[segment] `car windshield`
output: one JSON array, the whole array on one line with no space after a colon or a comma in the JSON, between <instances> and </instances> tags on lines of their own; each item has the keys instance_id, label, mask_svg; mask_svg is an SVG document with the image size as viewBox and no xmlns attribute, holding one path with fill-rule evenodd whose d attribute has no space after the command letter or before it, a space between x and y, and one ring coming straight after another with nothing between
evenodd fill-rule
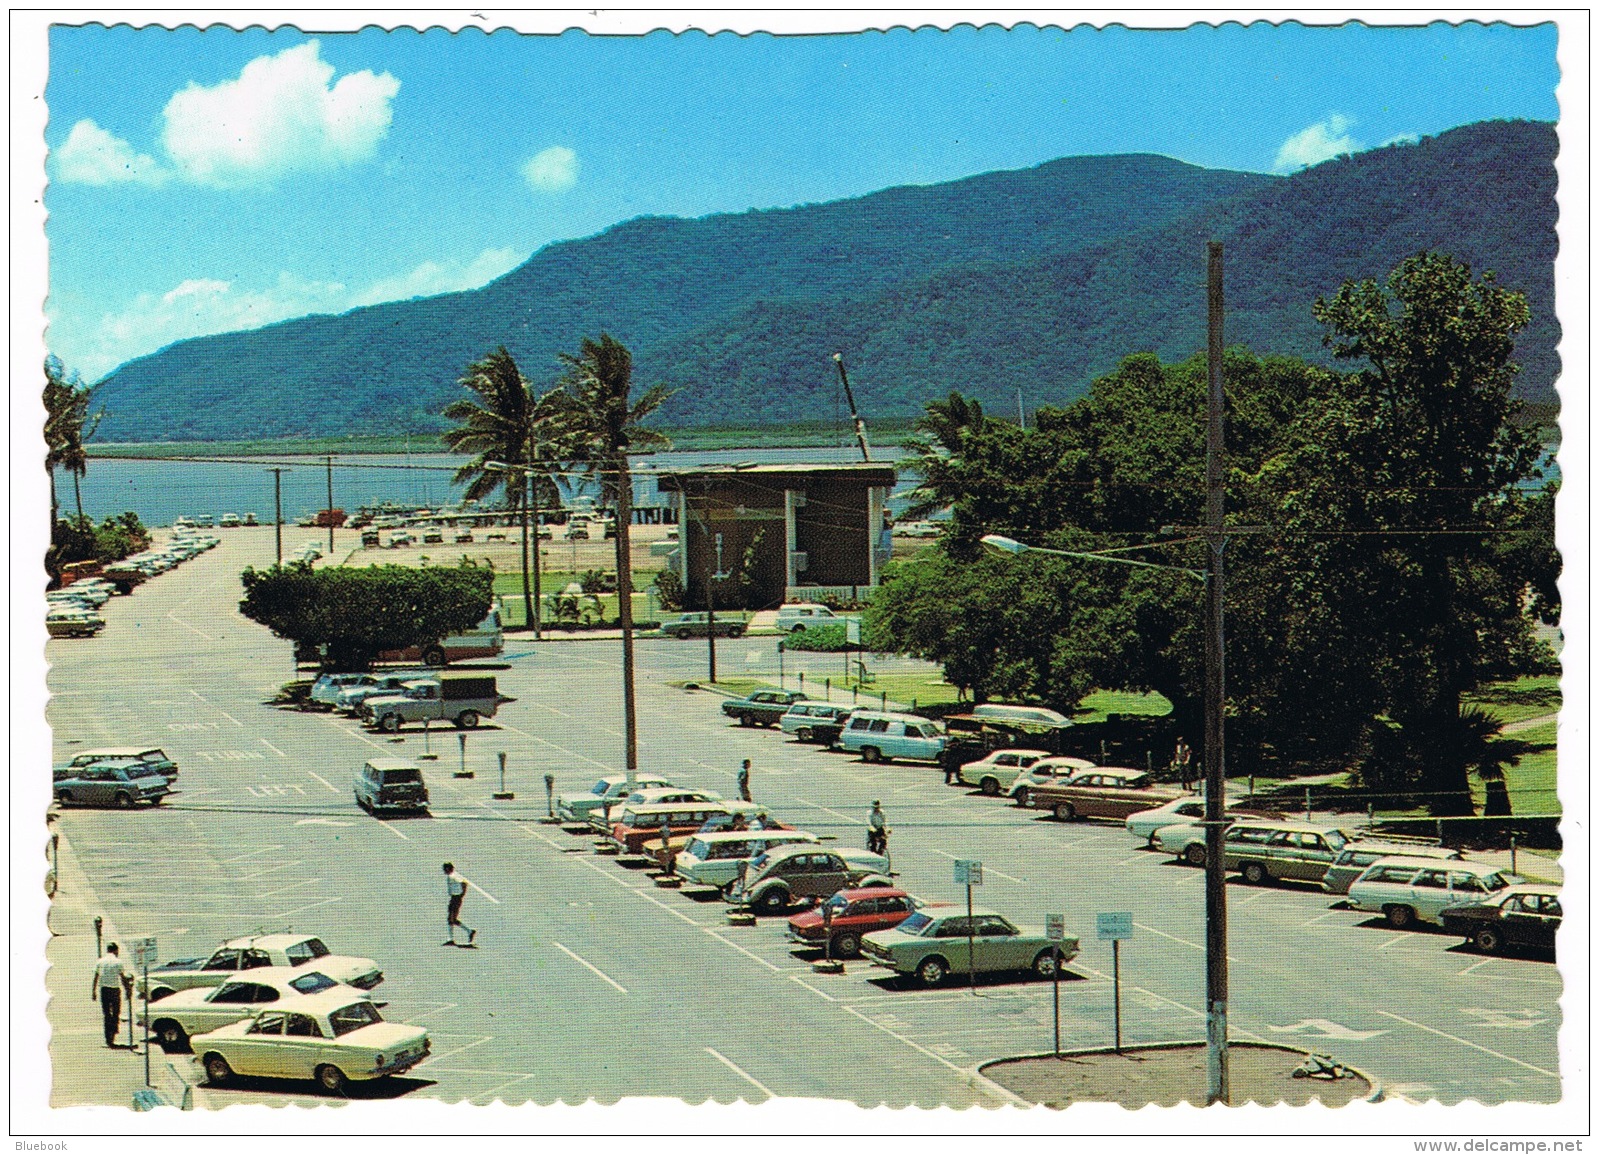
<instances>
[{"instance_id":1,"label":"car windshield","mask_svg":"<svg viewBox=\"0 0 1599 1155\"><path fill-rule=\"evenodd\" d=\"M840 893L834 895L827 900L825 904L826 908L830 909L835 915L841 913L848 904L843 895Z\"/></svg>"},{"instance_id":2,"label":"car windshield","mask_svg":"<svg viewBox=\"0 0 1599 1155\"><path fill-rule=\"evenodd\" d=\"M602 796L606 794L611 787L612 783L605 779L601 779L592 787L591 794L598 796Z\"/></svg>"},{"instance_id":3,"label":"car windshield","mask_svg":"<svg viewBox=\"0 0 1599 1155\"><path fill-rule=\"evenodd\" d=\"M367 1025L384 1021L375 1006L369 1002L364 1001L354 1003L335 1011L329 1015L329 1022L335 1037L344 1035Z\"/></svg>"},{"instance_id":4,"label":"car windshield","mask_svg":"<svg viewBox=\"0 0 1599 1155\"><path fill-rule=\"evenodd\" d=\"M420 771L416 769L393 769L385 772L384 777L384 783L388 785L397 784L413 784L421 781Z\"/></svg>"},{"instance_id":5,"label":"car windshield","mask_svg":"<svg viewBox=\"0 0 1599 1155\"><path fill-rule=\"evenodd\" d=\"M319 938L312 937L304 940L299 946L313 958L324 957L332 953Z\"/></svg>"},{"instance_id":6,"label":"car windshield","mask_svg":"<svg viewBox=\"0 0 1599 1155\"><path fill-rule=\"evenodd\" d=\"M918 912L911 915L898 924L897 929L905 933L913 935L920 935L930 926L933 920L928 914Z\"/></svg>"},{"instance_id":7,"label":"car windshield","mask_svg":"<svg viewBox=\"0 0 1599 1155\"><path fill-rule=\"evenodd\" d=\"M1336 830L1327 830L1322 833L1329 847L1336 852L1340 850L1348 843L1349 839L1344 833Z\"/></svg>"},{"instance_id":8,"label":"car windshield","mask_svg":"<svg viewBox=\"0 0 1599 1155\"><path fill-rule=\"evenodd\" d=\"M334 980L319 972L311 972L290 980L288 985L301 994L314 994L337 985Z\"/></svg>"},{"instance_id":9,"label":"car windshield","mask_svg":"<svg viewBox=\"0 0 1599 1155\"><path fill-rule=\"evenodd\" d=\"M684 851L685 855L691 857L703 860L709 857L709 845L701 839L692 839L687 844Z\"/></svg>"},{"instance_id":10,"label":"car windshield","mask_svg":"<svg viewBox=\"0 0 1599 1155\"><path fill-rule=\"evenodd\" d=\"M1501 890L1511 885L1509 878L1504 873L1495 872L1482 878L1483 886L1490 891Z\"/></svg>"}]
</instances>

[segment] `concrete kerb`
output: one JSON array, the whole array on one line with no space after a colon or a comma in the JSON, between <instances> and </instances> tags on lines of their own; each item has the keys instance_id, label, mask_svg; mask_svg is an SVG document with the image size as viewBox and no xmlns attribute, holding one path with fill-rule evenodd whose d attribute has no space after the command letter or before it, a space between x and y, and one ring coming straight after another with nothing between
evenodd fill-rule
<instances>
[{"instance_id":1,"label":"concrete kerb","mask_svg":"<svg viewBox=\"0 0 1599 1155\"><path fill-rule=\"evenodd\" d=\"M1004 1063L1055 1058L1068 1059L1079 1056L1185 1049L1206 1046L1206 1041L1202 1040L1176 1040L1123 1046L1119 1051L1113 1046L1086 1048L1058 1052L1043 1052L993 1059L978 1063L966 1070L967 1085L1008 1100L1017 1105L1030 1108L1045 1106L1025 1099L984 1075L987 1069ZM1346 1064L1341 1064L1355 1076L1365 1081L1372 1090L1362 1101L1376 1104L1385 1101L1385 1091L1380 1081L1362 1069ZM1308 1058L1315 1053L1300 1048L1265 1042L1231 1041L1229 1048L1245 1047L1258 1050L1276 1050Z\"/></svg>"}]
</instances>

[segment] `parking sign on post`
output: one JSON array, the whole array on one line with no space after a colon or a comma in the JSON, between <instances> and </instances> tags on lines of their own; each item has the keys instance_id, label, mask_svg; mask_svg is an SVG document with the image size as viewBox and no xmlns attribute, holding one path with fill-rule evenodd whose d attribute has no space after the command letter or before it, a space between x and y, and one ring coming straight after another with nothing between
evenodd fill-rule
<instances>
[{"instance_id":1,"label":"parking sign on post","mask_svg":"<svg viewBox=\"0 0 1599 1155\"><path fill-rule=\"evenodd\" d=\"M982 862L975 860L955 860L954 865L954 879L956 883L966 887L967 906L968 952L968 975L971 992L975 997L975 944L972 887L982 885Z\"/></svg>"},{"instance_id":2,"label":"parking sign on post","mask_svg":"<svg viewBox=\"0 0 1599 1155\"><path fill-rule=\"evenodd\" d=\"M1059 944L1064 940L1065 934L1064 913L1048 913L1045 919L1046 938L1053 944L1052 949L1053 954L1052 979L1054 1038L1054 1053L1057 1058L1060 1053L1060 1020L1059 989L1061 960Z\"/></svg>"},{"instance_id":3,"label":"parking sign on post","mask_svg":"<svg viewBox=\"0 0 1599 1155\"><path fill-rule=\"evenodd\" d=\"M954 880L958 885L975 886L983 885L982 862L975 860L957 860L954 864Z\"/></svg>"},{"instance_id":4,"label":"parking sign on post","mask_svg":"<svg viewBox=\"0 0 1599 1155\"><path fill-rule=\"evenodd\" d=\"M146 1088L151 1085L151 1077L149 1047L149 967L156 957L157 941L153 935L128 940L130 960L135 969L143 972L145 998L144 1005L144 1027L145 1045L144 1049L145 1081ZM130 996L130 1050L132 1045L132 1000Z\"/></svg>"},{"instance_id":5,"label":"parking sign on post","mask_svg":"<svg viewBox=\"0 0 1599 1155\"><path fill-rule=\"evenodd\" d=\"M1130 939L1133 935L1133 917L1131 912L1099 912L1097 916L1097 938L1102 941L1110 940L1113 947L1113 972L1115 1049L1118 1054L1121 1049L1120 985L1119 962L1119 942L1124 939Z\"/></svg>"}]
</instances>

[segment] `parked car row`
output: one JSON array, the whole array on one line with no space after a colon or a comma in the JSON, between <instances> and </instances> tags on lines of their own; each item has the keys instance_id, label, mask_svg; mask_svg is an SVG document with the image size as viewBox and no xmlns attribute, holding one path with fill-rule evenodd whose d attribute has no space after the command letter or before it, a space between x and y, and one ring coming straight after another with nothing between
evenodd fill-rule
<instances>
[{"instance_id":1,"label":"parked car row","mask_svg":"<svg viewBox=\"0 0 1599 1155\"><path fill-rule=\"evenodd\" d=\"M52 638L94 637L105 628L106 621L100 610L112 596L129 594L136 586L218 544L219 540L213 536L179 531L165 544L106 565L98 575L78 578L58 589L47 592L46 630Z\"/></svg>"},{"instance_id":2,"label":"parked car row","mask_svg":"<svg viewBox=\"0 0 1599 1155\"><path fill-rule=\"evenodd\" d=\"M239 1075L313 1080L327 1093L339 1093L348 1082L372 1080L408 1071L432 1052L426 1029L385 1021L369 992L385 978L373 959L336 955L315 935L283 933L247 936L223 942L210 956L173 960L151 969L139 982L148 1007L151 1039L168 1052L193 1051L212 1086L224 1084Z\"/></svg>"},{"instance_id":3,"label":"parked car row","mask_svg":"<svg viewBox=\"0 0 1599 1155\"><path fill-rule=\"evenodd\" d=\"M63 806L91 806L129 809L138 804L158 805L174 792L173 784L178 776L178 766L160 748L131 746L96 748L79 752L68 763L54 768L52 774L52 791L57 803Z\"/></svg>"}]
</instances>

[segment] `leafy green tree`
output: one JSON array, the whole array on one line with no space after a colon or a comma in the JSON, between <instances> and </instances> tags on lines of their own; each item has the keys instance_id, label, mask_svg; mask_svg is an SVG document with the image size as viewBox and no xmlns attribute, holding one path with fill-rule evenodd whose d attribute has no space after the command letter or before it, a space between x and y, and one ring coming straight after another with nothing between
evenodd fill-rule
<instances>
[{"instance_id":1,"label":"leafy green tree","mask_svg":"<svg viewBox=\"0 0 1599 1155\"><path fill-rule=\"evenodd\" d=\"M631 554L632 486L628 453L665 448L670 444L664 434L640 424L658 409L671 393L663 386L650 387L635 401L632 397L632 358L626 346L603 332L599 340L583 339L579 354L561 354L567 370L562 380L571 393L570 429L574 456L602 478L602 492L613 501L617 512L616 548L620 626L622 631L625 765L630 772L638 768L634 681Z\"/></svg>"},{"instance_id":2,"label":"leafy green tree","mask_svg":"<svg viewBox=\"0 0 1599 1155\"><path fill-rule=\"evenodd\" d=\"M240 605L241 614L298 644L326 647L326 664L329 669L352 670L368 668L381 652L416 646L425 648L481 622L492 605L493 569L464 560L460 566L418 568L394 565L314 568L307 562L294 562L261 570L247 568L241 575L245 596Z\"/></svg>"},{"instance_id":3,"label":"leafy green tree","mask_svg":"<svg viewBox=\"0 0 1599 1155\"><path fill-rule=\"evenodd\" d=\"M522 576L526 620L537 634L540 568L530 565L529 522L537 519L537 510L560 504L553 473L568 454L570 397L558 388L537 397L504 346L468 366L459 383L476 396L455 401L445 408L443 417L458 424L443 434L444 444L453 452L474 454L472 460L458 468L454 481L466 484L465 498L479 500L499 489L503 490L509 508L519 513L521 526Z\"/></svg>"},{"instance_id":4,"label":"leafy green tree","mask_svg":"<svg viewBox=\"0 0 1599 1155\"><path fill-rule=\"evenodd\" d=\"M56 520L59 505L55 487L55 473L58 468L66 469L73 477L77 518L83 521L80 480L87 472L87 455L84 443L92 437L104 415L104 409L91 413L95 389L83 385L76 373L67 371L59 360L51 354L44 361L45 385L43 396L46 412L45 437L47 450L45 463L50 483L52 521Z\"/></svg>"}]
</instances>

